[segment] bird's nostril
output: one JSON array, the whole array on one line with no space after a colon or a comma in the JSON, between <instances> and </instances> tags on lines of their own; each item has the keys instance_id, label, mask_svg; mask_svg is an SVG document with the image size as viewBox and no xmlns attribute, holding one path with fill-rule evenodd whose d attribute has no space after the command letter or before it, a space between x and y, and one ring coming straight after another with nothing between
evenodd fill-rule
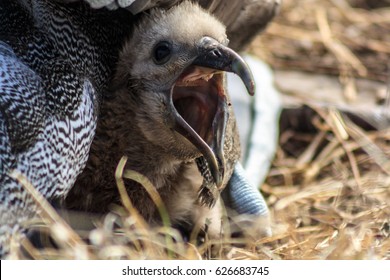
<instances>
[{"instance_id":1,"label":"bird's nostril","mask_svg":"<svg viewBox=\"0 0 390 280\"><path fill-rule=\"evenodd\" d=\"M222 57L222 53L217 49L215 49L211 51L212 56L216 58L221 58Z\"/></svg>"}]
</instances>

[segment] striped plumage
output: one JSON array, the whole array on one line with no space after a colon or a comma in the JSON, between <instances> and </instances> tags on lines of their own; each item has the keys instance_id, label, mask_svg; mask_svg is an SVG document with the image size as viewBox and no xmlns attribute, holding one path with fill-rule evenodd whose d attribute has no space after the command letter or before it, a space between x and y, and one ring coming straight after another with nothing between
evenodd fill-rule
<instances>
[{"instance_id":1,"label":"striped plumage","mask_svg":"<svg viewBox=\"0 0 390 280\"><path fill-rule=\"evenodd\" d=\"M116 62L117 50L128 30L122 27L128 23L130 16L126 11L109 12L92 10L86 5L82 3L64 6L47 0L24 1L22 2L3 0L0 6L0 79L0 145L0 244L6 244L5 240L24 221L34 214L35 208L23 189L9 174L14 169L21 173L47 198L63 196L67 193L84 167L95 131L98 99Z\"/></svg>"}]
</instances>

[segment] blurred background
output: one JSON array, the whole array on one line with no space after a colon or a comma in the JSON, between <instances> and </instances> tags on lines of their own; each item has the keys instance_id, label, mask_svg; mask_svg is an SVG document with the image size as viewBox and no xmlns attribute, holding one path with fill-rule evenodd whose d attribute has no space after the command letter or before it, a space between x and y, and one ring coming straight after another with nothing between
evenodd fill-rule
<instances>
[{"instance_id":1,"label":"blurred background","mask_svg":"<svg viewBox=\"0 0 390 280\"><path fill-rule=\"evenodd\" d=\"M264 246L259 252L261 257L276 259L390 259L390 92L390 0L284 0L279 14L263 33L250 45L250 52L268 63L274 70L275 86L281 93L282 111L281 115L279 145L268 176L261 189L270 207L274 220L274 236L258 243ZM236 256L244 256L247 252L237 252Z\"/></svg>"}]
</instances>

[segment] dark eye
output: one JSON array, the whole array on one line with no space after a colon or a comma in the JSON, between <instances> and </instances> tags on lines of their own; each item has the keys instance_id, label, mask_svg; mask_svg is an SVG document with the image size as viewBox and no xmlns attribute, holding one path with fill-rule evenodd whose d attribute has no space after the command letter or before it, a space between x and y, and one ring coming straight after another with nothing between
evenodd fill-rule
<instances>
[{"instance_id":1,"label":"dark eye","mask_svg":"<svg viewBox=\"0 0 390 280\"><path fill-rule=\"evenodd\" d=\"M154 47L153 52L153 59L156 64L160 65L166 63L170 59L171 55L171 45L169 42L163 41L161 42L160 42Z\"/></svg>"}]
</instances>

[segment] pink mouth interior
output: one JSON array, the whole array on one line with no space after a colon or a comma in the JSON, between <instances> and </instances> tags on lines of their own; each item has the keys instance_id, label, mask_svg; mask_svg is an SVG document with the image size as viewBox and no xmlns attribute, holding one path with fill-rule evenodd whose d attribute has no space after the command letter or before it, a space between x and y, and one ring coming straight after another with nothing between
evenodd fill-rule
<instances>
[{"instance_id":1,"label":"pink mouth interior","mask_svg":"<svg viewBox=\"0 0 390 280\"><path fill-rule=\"evenodd\" d=\"M189 66L182 74L175 83L172 96L174 105L177 111L182 117L197 133L206 143L211 144L212 138L212 126L217 110L219 96L224 95L222 81L222 73L216 73L216 70L197 66Z\"/></svg>"}]
</instances>

